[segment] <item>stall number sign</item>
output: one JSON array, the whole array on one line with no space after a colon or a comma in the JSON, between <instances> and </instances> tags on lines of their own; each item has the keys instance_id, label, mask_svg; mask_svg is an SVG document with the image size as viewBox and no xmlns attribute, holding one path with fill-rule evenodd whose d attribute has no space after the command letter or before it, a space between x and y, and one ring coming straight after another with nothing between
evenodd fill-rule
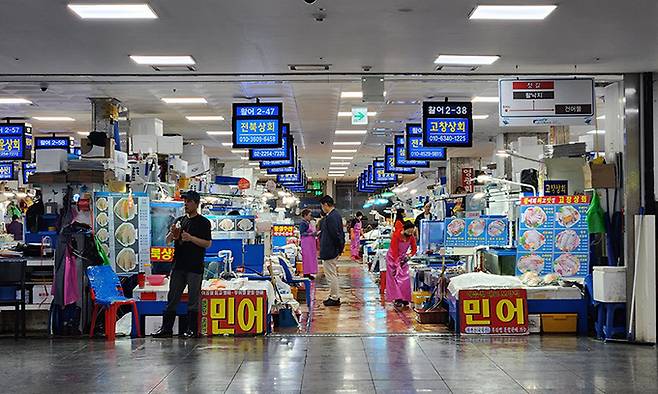
<instances>
[{"instance_id":1,"label":"stall number sign","mask_svg":"<svg viewBox=\"0 0 658 394\"><path fill-rule=\"evenodd\" d=\"M281 236L286 237L293 236L295 232L295 226L293 225L273 225L272 230L272 236Z\"/></svg>"},{"instance_id":2,"label":"stall number sign","mask_svg":"<svg viewBox=\"0 0 658 394\"><path fill-rule=\"evenodd\" d=\"M289 133L289 124L285 123L282 126L282 136L283 136L281 148L265 149L249 149L249 160L265 160L290 159L292 149L291 149L293 140Z\"/></svg>"},{"instance_id":3,"label":"stall number sign","mask_svg":"<svg viewBox=\"0 0 658 394\"><path fill-rule=\"evenodd\" d=\"M233 148L281 148L283 137L283 130L282 103L254 104L244 104L234 103L232 117L233 139Z\"/></svg>"},{"instance_id":4,"label":"stall number sign","mask_svg":"<svg viewBox=\"0 0 658 394\"><path fill-rule=\"evenodd\" d=\"M0 180L10 180L14 179L14 167L13 162L7 162L5 163L0 163Z\"/></svg>"},{"instance_id":5,"label":"stall number sign","mask_svg":"<svg viewBox=\"0 0 658 394\"><path fill-rule=\"evenodd\" d=\"M527 294L525 289L485 289L481 290L459 290L460 318L460 332L466 334L513 335L521 335L529 333L528 325Z\"/></svg>"},{"instance_id":6,"label":"stall number sign","mask_svg":"<svg viewBox=\"0 0 658 394\"><path fill-rule=\"evenodd\" d=\"M410 160L446 160L446 148L442 147L429 147L424 145L423 140L423 130L421 124L407 124L406 129L405 141L406 145L406 158Z\"/></svg>"},{"instance_id":7,"label":"stall number sign","mask_svg":"<svg viewBox=\"0 0 658 394\"><path fill-rule=\"evenodd\" d=\"M400 167L423 168L428 168L430 165L429 161L425 160L411 160L407 158L407 154L405 144L405 137L402 135L398 136L395 136L394 140L395 144L394 143L395 152L394 156L395 162L395 166ZM421 139L422 142L422 136Z\"/></svg>"},{"instance_id":8,"label":"stall number sign","mask_svg":"<svg viewBox=\"0 0 658 394\"><path fill-rule=\"evenodd\" d=\"M412 167L400 167L396 166L395 153L395 147L392 145L385 145L385 171L390 173L405 174L414 174L416 170Z\"/></svg>"},{"instance_id":9,"label":"stall number sign","mask_svg":"<svg viewBox=\"0 0 658 394\"><path fill-rule=\"evenodd\" d=\"M150 252L150 262L165 262L170 263L174 261L174 247L151 247Z\"/></svg>"},{"instance_id":10,"label":"stall number sign","mask_svg":"<svg viewBox=\"0 0 658 394\"><path fill-rule=\"evenodd\" d=\"M385 163L382 159L381 161L373 161L373 180L377 183L390 183L397 182L397 175L390 173L386 172L385 167Z\"/></svg>"},{"instance_id":11,"label":"stall number sign","mask_svg":"<svg viewBox=\"0 0 658 394\"><path fill-rule=\"evenodd\" d=\"M201 334L205 336L220 335L256 335L265 333L266 329L267 305L265 290L249 290L245 291L225 290L203 290L201 304Z\"/></svg>"},{"instance_id":12,"label":"stall number sign","mask_svg":"<svg viewBox=\"0 0 658 394\"><path fill-rule=\"evenodd\" d=\"M25 125L0 125L0 159L23 159L25 154L25 149L26 145L25 140Z\"/></svg>"},{"instance_id":13,"label":"stall number sign","mask_svg":"<svg viewBox=\"0 0 658 394\"><path fill-rule=\"evenodd\" d=\"M595 112L594 78L565 78L561 79L499 79L499 96L500 126L579 125L591 125L594 118Z\"/></svg>"},{"instance_id":14,"label":"stall number sign","mask_svg":"<svg viewBox=\"0 0 658 394\"><path fill-rule=\"evenodd\" d=\"M283 167L267 168L266 172L270 175L283 174L296 174L300 171L301 163L302 162L298 161L298 166L293 165L288 167Z\"/></svg>"},{"instance_id":15,"label":"stall number sign","mask_svg":"<svg viewBox=\"0 0 658 394\"><path fill-rule=\"evenodd\" d=\"M36 137L35 140L35 150L50 149L61 149L69 151L71 144L70 138L66 137Z\"/></svg>"},{"instance_id":16,"label":"stall number sign","mask_svg":"<svg viewBox=\"0 0 658 394\"><path fill-rule=\"evenodd\" d=\"M544 196L566 196L568 193L568 180L544 180Z\"/></svg>"},{"instance_id":17,"label":"stall number sign","mask_svg":"<svg viewBox=\"0 0 658 394\"><path fill-rule=\"evenodd\" d=\"M35 173L36 173L36 163L23 163L22 168L23 184L27 184L29 180L29 176Z\"/></svg>"},{"instance_id":18,"label":"stall number sign","mask_svg":"<svg viewBox=\"0 0 658 394\"><path fill-rule=\"evenodd\" d=\"M453 146L460 147L472 147L472 141L473 126L472 117L472 104L469 102L423 102L423 145L428 146L449 147Z\"/></svg>"},{"instance_id":19,"label":"stall number sign","mask_svg":"<svg viewBox=\"0 0 658 394\"><path fill-rule=\"evenodd\" d=\"M297 159L297 153L296 148L286 143L286 146L288 150L287 156L279 159L269 159L261 160L259 164L260 168L264 169L275 168L289 167L294 166ZM274 149L278 151L280 149Z\"/></svg>"},{"instance_id":20,"label":"stall number sign","mask_svg":"<svg viewBox=\"0 0 658 394\"><path fill-rule=\"evenodd\" d=\"M462 168L461 181L462 185L468 194L469 193L473 193L474 191L474 169L472 168Z\"/></svg>"}]
</instances>

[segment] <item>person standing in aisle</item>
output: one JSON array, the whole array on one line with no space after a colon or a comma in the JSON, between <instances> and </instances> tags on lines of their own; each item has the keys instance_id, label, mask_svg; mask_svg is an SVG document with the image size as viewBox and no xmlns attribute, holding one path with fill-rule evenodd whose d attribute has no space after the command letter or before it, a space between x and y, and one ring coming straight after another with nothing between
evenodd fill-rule
<instances>
[{"instance_id":1,"label":"person standing in aisle","mask_svg":"<svg viewBox=\"0 0 658 394\"><path fill-rule=\"evenodd\" d=\"M351 241L350 245L351 253L351 258L356 261L360 260L360 244L362 232L362 221L363 215L361 212L357 212L351 224Z\"/></svg>"},{"instance_id":2,"label":"person standing in aisle","mask_svg":"<svg viewBox=\"0 0 658 394\"><path fill-rule=\"evenodd\" d=\"M393 234L388 252L386 256L387 265L386 278L386 302L393 302L396 307L407 306L411 299L411 289L407 252L411 246L411 256L416 255L417 249L416 240L414 236L415 228L415 224L409 221L404 221L402 232Z\"/></svg>"},{"instance_id":3,"label":"person standing in aisle","mask_svg":"<svg viewBox=\"0 0 658 394\"><path fill-rule=\"evenodd\" d=\"M417 229L417 234L419 237L420 233L420 225L422 220L432 220L433 218L431 212L431 204L432 203L428 202L424 205L423 210L423 212L416 217L415 221L415 225Z\"/></svg>"},{"instance_id":4,"label":"person standing in aisle","mask_svg":"<svg viewBox=\"0 0 658 394\"><path fill-rule=\"evenodd\" d=\"M317 235L316 228L312 221L311 211L308 209L304 209L301 213L302 219L303 219L299 226L301 241L302 263L304 276L314 279L318 269L317 252Z\"/></svg>"},{"instance_id":5,"label":"person standing in aisle","mask_svg":"<svg viewBox=\"0 0 658 394\"><path fill-rule=\"evenodd\" d=\"M344 249L345 241L342 218L335 208L335 202L331 196L326 195L320 200L322 211L326 214L325 218L321 220L320 237L320 258L323 262L324 273L329 283L330 291L330 297L322 303L326 306L340 306L341 302L340 300L339 289L337 265L338 258Z\"/></svg>"},{"instance_id":6,"label":"person standing in aisle","mask_svg":"<svg viewBox=\"0 0 658 394\"><path fill-rule=\"evenodd\" d=\"M211 245L211 225L208 219L199 214L198 210L201 196L196 192L191 190L182 194L185 204L185 216L177 218L166 237L167 244L174 242L174 261L169 283L168 303L163 316L163 324L159 331L152 336L156 338L171 338L173 334L173 327L176 316L176 311L186 285L188 289L188 329L184 334L185 339L198 336L198 316L200 304L201 287L203 278L205 250Z\"/></svg>"},{"instance_id":7,"label":"person standing in aisle","mask_svg":"<svg viewBox=\"0 0 658 394\"><path fill-rule=\"evenodd\" d=\"M12 222L5 226L7 234L13 234L14 240L19 241L23 241L23 224L19 221L20 217L16 214L12 215Z\"/></svg>"}]
</instances>

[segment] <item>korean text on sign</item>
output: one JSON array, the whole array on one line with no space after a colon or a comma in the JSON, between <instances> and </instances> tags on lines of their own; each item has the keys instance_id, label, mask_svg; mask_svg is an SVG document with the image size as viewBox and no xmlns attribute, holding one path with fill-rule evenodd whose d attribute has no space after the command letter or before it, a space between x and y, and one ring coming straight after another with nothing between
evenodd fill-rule
<instances>
[{"instance_id":1,"label":"korean text on sign","mask_svg":"<svg viewBox=\"0 0 658 394\"><path fill-rule=\"evenodd\" d=\"M527 304L527 294L525 289L485 289L483 290L460 290L459 297L460 332L468 334L498 334L511 335L528 333Z\"/></svg>"},{"instance_id":2,"label":"korean text on sign","mask_svg":"<svg viewBox=\"0 0 658 394\"><path fill-rule=\"evenodd\" d=\"M444 143L467 142L468 138L468 130L469 120L466 118L444 119L439 118L437 119L428 119L426 126L427 138L428 142L437 144Z\"/></svg>"},{"instance_id":3,"label":"korean text on sign","mask_svg":"<svg viewBox=\"0 0 658 394\"><path fill-rule=\"evenodd\" d=\"M150 258L151 262L173 262L174 258L174 247L151 247L150 254Z\"/></svg>"},{"instance_id":4,"label":"korean text on sign","mask_svg":"<svg viewBox=\"0 0 658 394\"><path fill-rule=\"evenodd\" d=\"M244 291L234 291L218 290L216 291L203 291L201 305L201 329L202 335L252 335L263 334L266 328L267 304L265 291L260 290Z\"/></svg>"}]
</instances>

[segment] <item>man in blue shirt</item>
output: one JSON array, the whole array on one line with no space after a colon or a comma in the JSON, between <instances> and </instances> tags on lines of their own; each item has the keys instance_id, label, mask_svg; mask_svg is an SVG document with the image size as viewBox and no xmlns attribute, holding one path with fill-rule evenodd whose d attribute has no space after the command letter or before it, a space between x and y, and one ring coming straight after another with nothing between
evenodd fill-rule
<instances>
[{"instance_id":1,"label":"man in blue shirt","mask_svg":"<svg viewBox=\"0 0 658 394\"><path fill-rule=\"evenodd\" d=\"M323 262L324 273L330 286L330 297L322 303L326 306L340 306L340 301L337 264L338 258L343 251L345 244L345 237L343 227L342 217L335 208L335 203L332 197L326 195L320 200L322 210L327 216L321 221L320 232L320 258Z\"/></svg>"}]
</instances>

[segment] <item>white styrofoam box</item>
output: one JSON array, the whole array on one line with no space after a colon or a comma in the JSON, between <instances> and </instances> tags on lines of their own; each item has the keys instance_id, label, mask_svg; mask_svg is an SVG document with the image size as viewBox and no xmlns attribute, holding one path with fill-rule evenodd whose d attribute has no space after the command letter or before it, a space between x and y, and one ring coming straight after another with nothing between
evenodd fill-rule
<instances>
[{"instance_id":1,"label":"white styrofoam box","mask_svg":"<svg viewBox=\"0 0 658 394\"><path fill-rule=\"evenodd\" d=\"M154 334L159 330L162 325L162 316L145 316L145 326L143 329L144 335L148 336ZM179 332L178 325L179 327L179 317L177 316L174 323L173 330L174 334Z\"/></svg>"},{"instance_id":2,"label":"white styrofoam box","mask_svg":"<svg viewBox=\"0 0 658 394\"><path fill-rule=\"evenodd\" d=\"M114 171L116 180L123 182L127 181L126 180L126 175L128 174L128 170L123 168L115 168L115 170Z\"/></svg>"},{"instance_id":3,"label":"white styrofoam box","mask_svg":"<svg viewBox=\"0 0 658 394\"><path fill-rule=\"evenodd\" d=\"M541 315L535 314L529 314L528 317L528 324L530 334L535 333L541 333Z\"/></svg>"},{"instance_id":4,"label":"white styrofoam box","mask_svg":"<svg viewBox=\"0 0 658 394\"><path fill-rule=\"evenodd\" d=\"M188 162L179 158L180 157L174 157L169 159L169 170L173 172L176 172L182 174L187 174L188 170Z\"/></svg>"},{"instance_id":5,"label":"white styrofoam box","mask_svg":"<svg viewBox=\"0 0 658 394\"><path fill-rule=\"evenodd\" d=\"M128 156L126 152L116 151L114 153L114 168L127 169L128 167Z\"/></svg>"},{"instance_id":6,"label":"white styrofoam box","mask_svg":"<svg viewBox=\"0 0 658 394\"><path fill-rule=\"evenodd\" d=\"M67 151L59 149L36 150L36 171L40 173L43 172L55 172L66 171L68 167L67 165L68 153Z\"/></svg>"},{"instance_id":7,"label":"white styrofoam box","mask_svg":"<svg viewBox=\"0 0 658 394\"><path fill-rule=\"evenodd\" d=\"M130 134L133 136L139 135L156 136L163 136L163 121L157 118L131 118L130 121Z\"/></svg>"},{"instance_id":8,"label":"white styrofoam box","mask_svg":"<svg viewBox=\"0 0 658 394\"><path fill-rule=\"evenodd\" d=\"M153 153L157 152L157 140L156 136L150 135L134 135L130 138L132 139L132 144L131 148L133 153Z\"/></svg>"},{"instance_id":9,"label":"white styrofoam box","mask_svg":"<svg viewBox=\"0 0 658 394\"><path fill-rule=\"evenodd\" d=\"M188 144L183 146L183 152L181 158L188 161L188 163L194 163L202 161L201 157L205 156L205 146L197 144Z\"/></svg>"},{"instance_id":10,"label":"white styrofoam box","mask_svg":"<svg viewBox=\"0 0 658 394\"><path fill-rule=\"evenodd\" d=\"M626 302L626 267L604 266L595 266L593 269L593 296L595 301L602 302Z\"/></svg>"},{"instance_id":11,"label":"white styrofoam box","mask_svg":"<svg viewBox=\"0 0 658 394\"><path fill-rule=\"evenodd\" d=\"M518 144L519 148L530 146L534 146L538 145L538 138L535 136L531 137L519 137L518 140Z\"/></svg>"},{"instance_id":12,"label":"white styrofoam box","mask_svg":"<svg viewBox=\"0 0 658 394\"><path fill-rule=\"evenodd\" d=\"M183 136L157 136L157 152L160 154L174 154L179 155L183 153Z\"/></svg>"},{"instance_id":13,"label":"white styrofoam box","mask_svg":"<svg viewBox=\"0 0 658 394\"><path fill-rule=\"evenodd\" d=\"M208 155L203 155L200 161L190 162L188 159L188 167L187 176L190 177L198 175L204 173L210 169L210 163Z\"/></svg>"}]
</instances>

